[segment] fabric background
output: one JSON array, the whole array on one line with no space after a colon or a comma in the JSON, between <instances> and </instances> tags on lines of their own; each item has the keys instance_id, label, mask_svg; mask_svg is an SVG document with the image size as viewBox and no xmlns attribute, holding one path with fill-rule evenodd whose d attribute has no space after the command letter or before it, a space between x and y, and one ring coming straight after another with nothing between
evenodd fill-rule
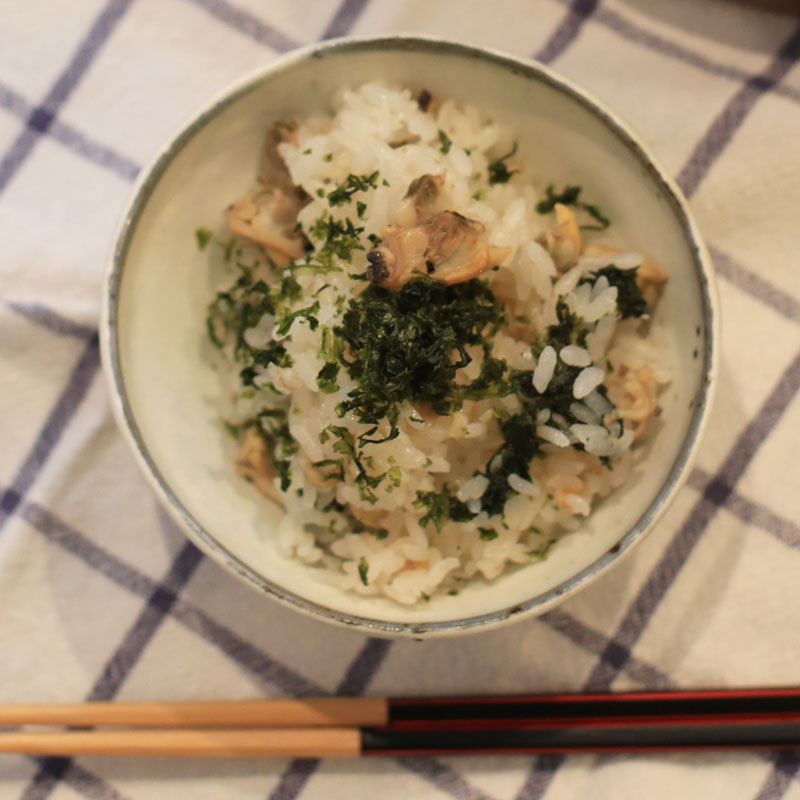
<instances>
[{"instance_id":1,"label":"fabric background","mask_svg":"<svg viewBox=\"0 0 800 800\"><path fill-rule=\"evenodd\" d=\"M312 0L1 0L0 46L0 701L227 698L332 693L543 692L665 687L800 684L800 496L796 458L800 447L800 289L798 282L800 179L800 23L794 18L716 0L494 0L344 0L340 5ZM158 508L115 428L99 366L96 330L102 273L114 226L138 170L184 117L238 76L301 44L327 37L401 32L437 33L537 58L590 89L631 123L683 187L711 247L718 273L723 315L722 368L715 414L691 480L656 531L620 565L559 609L508 629L452 641L389 643L326 627L260 599L189 545ZM769 800L800 798L798 753L768 754L325 761L77 760L0 756L0 799L177 798L457 798L461 800L676 797Z\"/></svg>"}]
</instances>

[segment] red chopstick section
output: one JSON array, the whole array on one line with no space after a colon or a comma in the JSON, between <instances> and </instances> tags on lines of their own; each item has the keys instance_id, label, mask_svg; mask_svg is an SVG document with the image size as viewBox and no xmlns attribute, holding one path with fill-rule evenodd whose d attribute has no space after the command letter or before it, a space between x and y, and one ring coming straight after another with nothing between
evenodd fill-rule
<instances>
[{"instance_id":1,"label":"red chopstick section","mask_svg":"<svg viewBox=\"0 0 800 800\"><path fill-rule=\"evenodd\" d=\"M391 722L387 729L403 731L505 730L512 722L516 730L560 730L570 728L623 728L633 726L677 726L686 727L706 725L765 724L775 722L789 722L800 723L800 712L769 712L771 713L684 715L590 717L543 717L503 718L399 720Z\"/></svg>"},{"instance_id":2,"label":"red chopstick section","mask_svg":"<svg viewBox=\"0 0 800 800\"><path fill-rule=\"evenodd\" d=\"M388 700L389 726L397 730L496 729L513 725L518 729L554 729L568 727L618 727L631 724L652 725L671 720L672 724L692 725L725 724L800 720L800 689L705 690L608 694L433 698L401 698Z\"/></svg>"},{"instance_id":3,"label":"red chopstick section","mask_svg":"<svg viewBox=\"0 0 800 800\"><path fill-rule=\"evenodd\" d=\"M751 689L729 689L652 691L621 693L569 694L502 696L458 697L423 697L393 698L389 700L390 705L400 707L410 705L465 705L474 706L483 705L590 702L595 703L640 702L648 700L670 701L679 700L703 700L714 699L729 700L747 698L800 698L800 688L755 688Z\"/></svg>"}]
</instances>

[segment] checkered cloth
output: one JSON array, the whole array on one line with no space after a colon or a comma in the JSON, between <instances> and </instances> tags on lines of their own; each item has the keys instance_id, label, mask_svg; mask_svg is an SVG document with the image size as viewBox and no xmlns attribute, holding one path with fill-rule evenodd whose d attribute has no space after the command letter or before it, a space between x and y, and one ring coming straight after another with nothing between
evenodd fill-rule
<instances>
[{"instance_id":1,"label":"checkered cloth","mask_svg":"<svg viewBox=\"0 0 800 800\"><path fill-rule=\"evenodd\" d=\"M605 0L459 0L346 0L338 7L314 0L30 0L4 3L0 44L0 477L0 702L220 698L318 694L501 693L800 683L800 540L797 454L800 449L800 294L797 281L800 192L800 27L798 20L716 0ZM114 425L98 363L96 326L102 273L114 226L138 169L185 116L238 76L301 44L327 37L398 32L438 33L537 58L592 90L632 123L685 190L717 263L724 318L720 383L714 417L692 477L661 524L622 564L554 612L504 630L445 642L385 642L328 627L264 601L201 555L168 521L138 473ZM798 753L608 757L378 759L344 762L0 758L0 798L275 798L437 798L480 799L694 797L768 799L800 797Z\"/></svg>"}]
</instances>

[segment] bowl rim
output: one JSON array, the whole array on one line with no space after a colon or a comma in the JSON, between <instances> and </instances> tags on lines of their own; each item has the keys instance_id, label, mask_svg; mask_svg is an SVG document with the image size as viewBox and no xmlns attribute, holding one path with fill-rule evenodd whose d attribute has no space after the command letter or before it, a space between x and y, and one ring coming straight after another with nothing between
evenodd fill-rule
<instances>
[{"instance_id":1,"label":"bowl rim","mask_svg":"<svg viewBox=\"0 0 800 800\"><path fill-rule=\"evenodd\" d=\"M222 90L201 109L188 117L142 170L134 185L115 232L104 281L99 331L101 359L111 397L112 410L122 434L134 454L138 467L164 507L189 539L205 553L249 585L286 606L326 622L380 637L432 638L482 631L541 614L568 597L605 571L655 526L687 478L708 420L718 370L719 318L713 264L682 192L628 125L593 95L546 66L490 48L434 36L396 35L337 39L310 45L290 52L249 73ZM128 252L143 212L157 183L186 143L212 119L267 78L288 70L309 59L336 53L397 49L417 50L477 59L547 85L584 107L614 134L648 173L667 200L683 232L700 285L704 329L702 382L693 402L693 410L686 436L663 485L634 525L602 556L553 588L530 599L499 610L460 619L422 622L393 622L344 613L306 599L270 581L235 556L195 519L170 487L151 456L134 417L123 380L117 327L121 283Z\"/></svg>"}]
</instances>

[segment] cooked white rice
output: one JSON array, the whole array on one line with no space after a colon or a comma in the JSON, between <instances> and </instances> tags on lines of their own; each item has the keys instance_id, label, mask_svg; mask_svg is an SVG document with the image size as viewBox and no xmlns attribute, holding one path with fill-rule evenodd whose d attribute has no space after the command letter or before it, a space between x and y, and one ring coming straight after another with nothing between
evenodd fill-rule
<instances>
[{"instance_id":1,"label":"cooked white rice","mask_svg":"<svg viewBox=\"0 0 800 800\"><path fill-rule=\"evenodd\" d=\"M364 595L383 595L403 605L424 602L437 593L454 593L467 580L492 580L510 566L545 557L550 544L564 533L579 527L596 502L630 477L634 455L629 449L657 408L657 391L669 380L638 318L620 319L618 287L594 273L608 266L637 271L644 256L589 246L593 233L582 234L580 251L564 255L561 220L536 208L546 197L514 155L502 163L516 171L507 182L490 182L490 167L513 148L513 136L474 107L442 101L423 111L411 91L372 83L343 91L332 101L333 114L303 119L277 148L294 182L308 196L296 219L313 249L276 268L261 245L237 236L227 248L227 278L209 312L222 388L222 415L244 447L237 460L239 471L287 510L276 536L284 552L338 579L344 588ZM482 501L503 465L501 421L518 414L526 401L514 393L465 401L449 413L436 414L422 402L400 402L395 438L378 444L357 442L385 437L393 430L389 420L380 420L373 435L354 411L336 410L360 385L346 367L352 358L339 333L349 303L359 301L372 245L415 219L404 198L410 185L422 175L443 176L440 199L448 209L483 224L488 245L505 249L501 262L480 277L505 306L507 322L489 340L489 355L525 377L537 450L528 467L505 474L503 513L489 515ZM353 225L359 249L327 261L328 269L320 269L320 221ZM420 500L442 492L445 484L470 519L422 523L432 508ZM287 274L296 282L279 309L255 311L258 279L277 292ZM547 329L558 324L557 304L573 316L581 340L557 343ZM480 345L467 347L471 361L457 370L457 386L478 380L485 357ZM372 178L339 206L330 201L331 190L348 185L348 175ZM570 376L565 398L547 401L564 375ZM253 357L279 345L281 363ZM320 373L328 363L336 379L321 384ZM574 206L579 222L592 222L581 205ZM357 447L347 454L348 435Z\"/></svg>"}]
</instances>

